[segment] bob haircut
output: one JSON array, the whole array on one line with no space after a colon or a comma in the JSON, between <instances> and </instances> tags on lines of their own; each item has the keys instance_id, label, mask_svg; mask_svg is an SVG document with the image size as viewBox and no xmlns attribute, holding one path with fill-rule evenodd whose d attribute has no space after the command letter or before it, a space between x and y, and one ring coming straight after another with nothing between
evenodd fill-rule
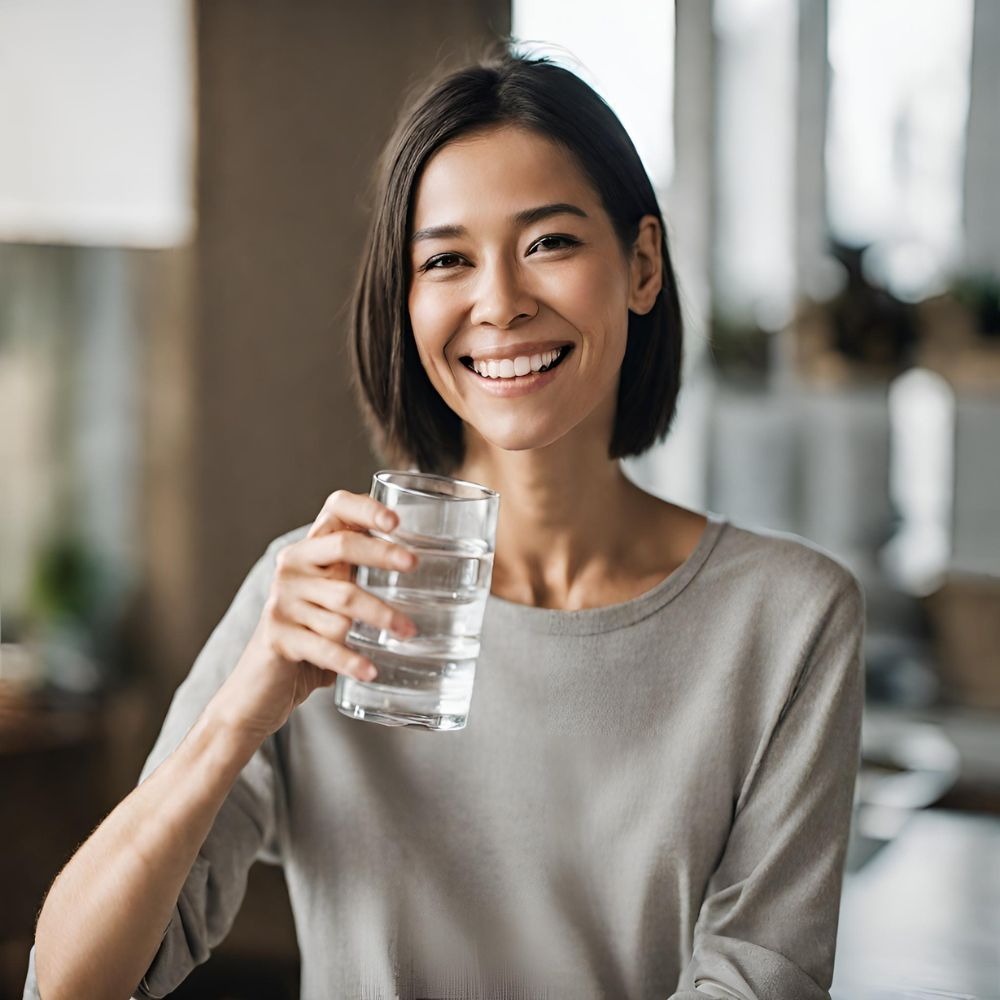
<instances>
[{"instance_id":1,"label":"bob haircut","mask_svg":"<svg viewBox=\"0 0 1000 1000\"><path fill-rule=\"evenodd\" d=\"M641 316L629 310L627 344L621 369L615 421L608 452L609 459L638 455L666 437L675 413L680 383L683 332L678 292L667 244L665 227L651 182L624 127L605 101L577 75L543 57L532 58L508 50L506 42L500 52L488 50L474 63L430 82L404 109L380 157L367 256L362 265L353 296L350 341L352 377L366 425L383 457L398 467L449 475L465 460L463 420L443 401L422 367L407 311L411 268L409 247L414 196L423 168L435 151L460 136L507 124L534 131L568 149L593 184L617 234L625 259L629 260L642 215L655 215L661 223L662 287L650 312Z\"/></svg>"}]
</instances>

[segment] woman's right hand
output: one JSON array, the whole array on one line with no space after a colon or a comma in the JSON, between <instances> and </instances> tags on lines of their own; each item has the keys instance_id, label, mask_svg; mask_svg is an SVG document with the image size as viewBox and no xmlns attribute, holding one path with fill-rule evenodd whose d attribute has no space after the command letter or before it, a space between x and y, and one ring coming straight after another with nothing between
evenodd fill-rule
<instances>
[{"instance_id":1,"label":"woman's right hand","mask_svg":"<svg viewBox=\"0 0 1000 1000\"><path fill-rule=\"evenodd\" d=\"M353 618L406 638L417 634L413 621L354 582L354 567L360 565L398 571L413 570L417 557L406 547L365 533L371 528L386 533L398 526L398 515L372 497L339 490L330 495L305 538L280 549L268 597L255 630L236 667L212 700L210 708L219 721L261 742L285 723L292 711L316 689L334 684L339 672L363 680L372 680L375 668L368 659L343 644Z\"/></svg>"}]
</instances>

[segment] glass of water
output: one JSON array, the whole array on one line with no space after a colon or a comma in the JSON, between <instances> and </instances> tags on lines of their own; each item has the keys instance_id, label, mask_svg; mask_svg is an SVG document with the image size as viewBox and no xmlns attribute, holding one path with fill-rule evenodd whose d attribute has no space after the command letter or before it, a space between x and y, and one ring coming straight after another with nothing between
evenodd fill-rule
<instances>
[{"instance_id":1,"label":"glass of water","mask_svg":"<svg viewBox=\"0 0 1000 1000\"><path fill-rule=\"evenodd\" d=\"M491 581L500 494L478 484L435 474L382 470L374 474L369 495L396 512L399 522L393 533L372 530L368 533L410 548L419 559L416 568L406 571L358 566L355 583L412 618L419 632L413 638L400 639L391 632L357 620L353 621L344 643L369 658L379 671L373 682L363 682L341 673L337 678L334 701L341 712L354 718L395 726L420 726L435 730L454 730L466 727L484 614Z\"/></svg>"}]
</instances>

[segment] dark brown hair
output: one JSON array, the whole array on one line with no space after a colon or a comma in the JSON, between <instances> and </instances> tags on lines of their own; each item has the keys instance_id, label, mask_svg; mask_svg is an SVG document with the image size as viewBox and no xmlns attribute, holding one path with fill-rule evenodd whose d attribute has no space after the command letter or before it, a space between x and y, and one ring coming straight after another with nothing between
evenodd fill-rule
<instances>
[{"instance_id":1,"label":"dark brown hair","mask_svg":"<svg viewBox=\"0 0 1000 1000\"><path fill-rule=\"evenodd\" d=\"M653 188L629 135L607 103L577 75L543 57L530 58L510 50L505 41L503 49L432 82L405 107L380 158L367 258L363 262L352 302L351 359L354 384L368 429L384 458L397 467L415 466L419 471L450 474L463 462L465 447L462 420L443 400L421 366L407 310L411 268L408 247L415 190L423 167L436 150L460 136L493 126L513 125L529 129L561 144L572 154L597 191L628 259L642 215L655 215L661 222L662 288L651 310L643 316L629 311L627 346L622 365L616 416L608 454L610 459L638 455L666 437L674 415L680 384L683 330L677 286L667 245L666 232Z\"/></svg>"}]
</instances>

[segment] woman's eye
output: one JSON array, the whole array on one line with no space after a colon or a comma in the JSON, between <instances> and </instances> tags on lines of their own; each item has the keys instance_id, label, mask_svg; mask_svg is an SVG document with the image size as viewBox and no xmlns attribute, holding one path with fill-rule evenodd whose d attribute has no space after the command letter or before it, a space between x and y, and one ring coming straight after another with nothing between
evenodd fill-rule
<instances>
[{"instance_id":1,"label":"woman's eye","mask_svg":"<svg viewBox=\"0 0 1000 1000\"><path fill-rule=\"evenodd\" d=\"M558 235L551 235L540 238L533 246L538 247L544 244L548 244L553 240L557 245L549 245L544 247L544 249L553 250L561 249L566 246L571 246L576 245L578 241L570 237Z\"/></svg>"},{"instance_id":2,"label":"woman's eye","mask_svg":"<svg viewBox=\"0 0 1000 1000\"><path fill-rule=\"evenodd\" d=\"M444 261L457 260L457 255L453 254L443 254L431 259L421 266L420 270L425 271L435 269L451 269L438 266Z\"/></svg>"}]
</instances>

